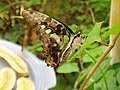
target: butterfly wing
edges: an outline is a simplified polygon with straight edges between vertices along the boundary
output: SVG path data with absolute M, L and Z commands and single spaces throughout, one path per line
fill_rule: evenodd
M 67 46 L 66 44 L 68 43 L 70 39 L 72 34 L 74 34 L 71 29 L 61 22 L 53 18 L 52 18 L 49 16 L 39 12 L 33 11 L 34 12 L 25 10 L 23 12 L 23 16 L 25 20 L 29 25 L 33 26 L 35 32 L 40 40 L 42 41 L 43 45 L 43 50 L 40 55 L 41 58 L 45 60 L 47 64 L 53 67 L 57 66 L 58 65 L 60 61 L 59 58 L 64 55 L 62 55 L 61 52 L 63 52 L 65 47 Z M 66 41 L 68 42 L 65 42 Z

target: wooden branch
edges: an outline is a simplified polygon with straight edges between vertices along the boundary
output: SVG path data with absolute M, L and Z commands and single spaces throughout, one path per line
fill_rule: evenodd
M 108 48 L 107 48 L 99 59 L 93 67 L 91 71 L 90 71 L 88 75 L 83 82 L 79 90 L 83 90 L 83 89 L 87 83 L 88 81 L 96 70 L 101 63 L 104 59 L 105 57 L 110 51 L 114 46 L 117 40 L 120 35 L 120 30 L 113 39 L 111 43 L 109 44 Z

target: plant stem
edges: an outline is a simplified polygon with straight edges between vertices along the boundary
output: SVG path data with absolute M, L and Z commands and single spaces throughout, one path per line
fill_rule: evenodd
M 100 71 L 102 75 L 101 78 L 102 76 L 105 83 L 106 89 L 107 90 L 108 90 L 108 87 L 107 82 L 104 76 L 104 74 L 101 68 L 99 66 L 98 68 Z M 95 58 L 91 56 L 85 48 L 85 51 L 88 55 L 89 56 L 92 58 L 93 63 L 96 63 L 95 59 L 93 59 Z M 105 73 L 106 73 L 106 72 L 105 71 Z
M 90 71 L 88 75 L 83 82 L 79 90 L 83 90 L 88 81 L 91 77 L 95 71 L 104 59 L 105 57 L 110 51 L 114 46 L 120 34 L 120 30 L 113 39 L 111 43 L 109 44 L 108 48 L 107 48 L 99 59 L 93 67 L 91 71 Z

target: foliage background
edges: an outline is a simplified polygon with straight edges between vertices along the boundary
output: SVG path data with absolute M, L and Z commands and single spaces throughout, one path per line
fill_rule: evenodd
M 100 22 L 103 21 L 101 29 L 96 28 L 96 30 L 99 30 L 100 36 L 100 37 L 104 42 L 109 43 L 109 33 L 108 33 L 110 6 L 110 0 L 27 0 L 23 2 L 26 9 L 30 9 L 42 12 L 47 14 L 63 22 L 67 25 L 74 31 L 78 29 L 82 30 L 82 31 L 84 35 L 88 35 L 92 30 L 93 32 L 93 28 L 96 22 Z M 31 28 L 27 28 L 25 24 L 23 23 L 22 19 L 19 19 L 19 17 L 15 18 L 17 16 L 19 16 L 19 7 L 22 2 L 21 0 L 0 0 L 0 39 L 4 39 L 23 45 L 23 41 L 27 49 L 29 50 L 38 56 L 39 52 L 42 48 L 41 46 L 41 42 L 37 39 L 35 34 L 34 33 Z M 57 86 L 49 90 L 78 90 L 80 85 L 92 67 L 106 48 L 106 46 L 102 45 L 94 40 L 93 41 L 90 45 L 89 44 L 81 55 L 82 58 L 77 60 L 72 60 L 66 63 L 64 63 L 54 70 L 56 70 L 57 80 Z M 109 64 L 110 60 L 110 59 L 109 55 L 108 55 L 92 77 L 89 81 L 84 90 L 120 90 L 120 64 L 116 64 L 112 66 Z

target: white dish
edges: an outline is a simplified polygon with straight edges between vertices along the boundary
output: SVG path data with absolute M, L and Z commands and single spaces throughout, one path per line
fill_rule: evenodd
M 55 73 L 53 68 L 47 66 L 45 62 L 39 59 L 31 53 L 25 49 L 22 51 L 21 50 L 21 46 L 15 44 L 8 41 L 2 40 L 0 40 L 0 45 L 4 46 L 13 51 L 23 59 L 25 60 L 25 61 L 28 65 L 30 73 L 30 78 L 34 81 L 36 88 L 36 90 L 48 90 L 50 88 L 55 86 L 56 84 L 56 78 Z M 7 66 L 8 68 L 9 66 L 5 61 L 1 60 L 0 61 L 0 69 Z

